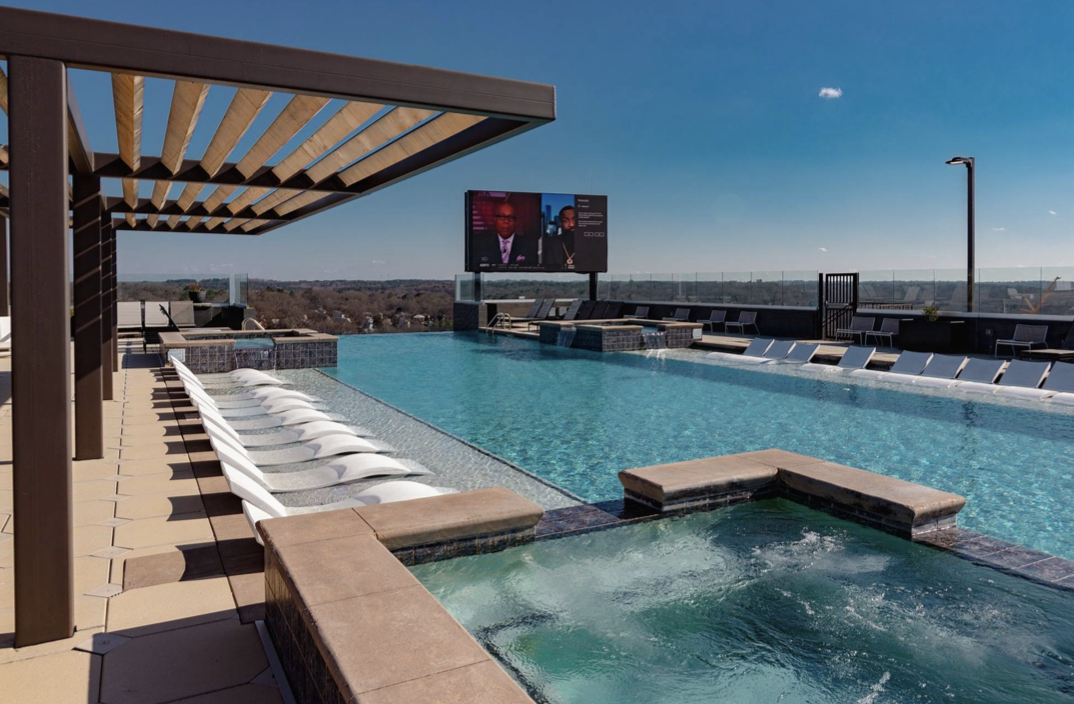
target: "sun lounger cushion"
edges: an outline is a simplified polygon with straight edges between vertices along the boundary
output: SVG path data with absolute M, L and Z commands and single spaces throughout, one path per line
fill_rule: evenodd
M 1051 365 L 1047 362 L 1039 362 L 1020 360 L 1013 360 L 1009 365 L 998 383 L 1005 387 L 1020 387 L 1034 389 L 1038 388 Z
M 142 328 L 142 303 L 139 301 L 122 301 L 117 303 L 117 328 Z
M 933 377 L 923 376 L 913 377 L 913 384 L 917 386 L 940 388 L 949 388 L 959 384 L 956 380 L 952 378 Z
M 876 351 L 876 347 L 849 346 L 840 361 L 838 367 L 844 369 L 864 369 L 871 360 Z
M 970 382 L 962 382 L 957 385 L 958 390 L 974 393 L 980 393 L 991 394 L 996 392 L 1000 388 L 997 384 L 968 381 Z
M 1067 393 L 1058 393 L 1049 399 L 1050 402 L 1070 406 L 1074 406 L 1074 393 Z
M 1050 391 L 1057 392 L 1074 393 L 1074 364 L 1068 363 L 1055 363 L 1044 382 L 1042 388 Z
M 967 361 L 966 356 L 956 355 L 952 355 L 934 354 L 920 375 L 924 377 L 929 377 L 947 380 L 953 380 L 957 375 Z
M 923 371 L 933 356 L 931 353 L 927 353 L 910 351 L 903 351 L 891 368 L 890 372 L 894 374 L 913 375 L 918 375 Z
M 820 347 L 816 344 L 796 344 L 783 361 L 791 363 L 797 363 L 802 364 L 809 363 Z
M 993 384 L 999 375 L 1005 363 L 1001 360 L 970 359 L 966 365 L 957 377 L 960 382 L 972 382 L 988 384 Z
M 855 369 L 849 372 L 850 375 L 857 378 L 874 379 L 880 379 L 888 376 L 888 372 L 876 370 L 862 369 Z
M 194 309 L 194 303 L 191 301 L 172 301 L 170 304 L 170 314 L 174 323 L 181 328 L 195 326 Z
M 768 349 L 764 352 L 763 356 L 773 360 L 782 360 L 795 348 L 795 342 L 791 341 L 783 341 L 781 340 L 772 342 Z
M 752 340 L 743 353 L 743 356 L 752 357 L 762 357 L 773 343 L 773 339 L 760 338 L 756 338 Z

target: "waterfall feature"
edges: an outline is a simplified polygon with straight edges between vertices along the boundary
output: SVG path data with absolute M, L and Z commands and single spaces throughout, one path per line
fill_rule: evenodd
M 571 347 L 575 336 L 575 328 L 561 328 L 558 332 L 557 340 L 556 342 L 557 346 Z
M 666 333 L 662 332 L 651 332 L 642 334 L 645 350 L 654 350 L 665 349 L 667 348 L 666 339 Z

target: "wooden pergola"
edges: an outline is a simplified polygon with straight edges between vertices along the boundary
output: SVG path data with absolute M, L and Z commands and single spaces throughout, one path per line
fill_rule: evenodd
M 18 647 L 71 636 L 74 626 L 71 403 L 69 390 L 71 273 L 67 267 L 72 241 L 75 356 L 74 459 L 104 457 L 103 401 L 113 398 L 112 373 L 116 366 L 116 231 L 259 235 L 377 190 L 555 119 L 555 90 L 552 86 L 180 32 L 0 7 L 0 57 L 6 59 L 9 76 L 0 70 L 0 108 L 9 114 L 9 144 L 0 145 L 0 170 L 9 170 L 10 193 L 0 185 L 0 226 L 10 215 L 12 315 L 16 640 Z M 94 152 L 68 77 L 69 67 L 110 73 L 119 154 Z M 143 153 L 142 130 L 145 77 L 174 81 L 165 134 L 159 153 Z M 212 86 L 234 86 L 234 96 L 201 158 L 188 158 L 187 150 Z M 244 153 L 234 153 L 274 93 L 290 95 L 282 110 Z M 281 151 L 320 115 L 328 118 L 280 158 Z M 120 179 L 123 197 L 106 197 L 101 188 L 102 179 Z M 7 312 L 7 280 L 0 280 L 0 312 Z M 150 198 L 139 198 L 140 181 L 153 182 Z M 7 247 L 0 247 L 0 278 L 6 277 Z

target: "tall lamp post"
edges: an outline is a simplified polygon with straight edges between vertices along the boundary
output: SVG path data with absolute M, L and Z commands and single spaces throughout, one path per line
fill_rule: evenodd
M 967 240 L 968 247 L 967 270 L 967 312 L 974 312 L 975 254 L 975 158 L 957 156 L 945 162 L 949 165 L 965 165 L 967 172 Z

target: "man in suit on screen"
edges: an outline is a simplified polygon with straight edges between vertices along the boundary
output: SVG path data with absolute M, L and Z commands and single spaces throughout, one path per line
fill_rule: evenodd
M 495 235 L 484 239 L 479 245 L 477 255 L 478 264 L 491 268 L 516 266 L 521 267 L 534 267 L 538 265 L 537 243 L 535 238 L 519 230 L 516 208 L 510 203 L 505 202 L 497 205 L 493 213 Z

